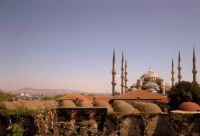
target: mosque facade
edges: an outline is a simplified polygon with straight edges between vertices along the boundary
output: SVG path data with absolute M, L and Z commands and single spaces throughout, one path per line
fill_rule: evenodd
M 167 95 L 170 90 L 171 87 L 175 86 L 175 79 L 174 74 L 175 76 L 174 67 L 174 63 L 172 58 L 171 73 L 171 86 L 165 81 L 163 77 L 162 77 L 154 71 L 150 70 L 143 74 L 136 82 L 136 83 L 129 87 L 128 86 L 128 71 L 127 62 L 124 58 L 124 54 L 122 52 L 121 71 L 121 94 L 131 91 L 135 90 L 145 90 L 154 93 L 158 93 L 163 95 Z M 117 86 L 116 80 L 116 76 L 117 72 L 116 68 L 116 64 L 115 49 L 113 53 L 112 72 L 112 94 L 113 96 L 118 93 L 116 93 L 116 84 Z M 193 83 L 196 82 L 197 84 L 197 71 L 196 60 L 195 47 L 193 50 L 193 60 L 192 58 L 193 66 L 192 72 L 193 76 Z M 178 58 L 178 64 L 177 71 L 178 69 L 177 76 L 178 81 L 177 83 L 181 82 L 182 78 L 182 76 L 181 69 L 182 71 L 181 62 L 181 58 L 180 53 L 179 51 Z

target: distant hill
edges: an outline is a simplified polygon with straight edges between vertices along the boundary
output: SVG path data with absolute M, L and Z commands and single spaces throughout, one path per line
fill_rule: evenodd
M 29 93 L 33 95 L 43 95 L 48 96 L 62 94 L 66 94 L 70 93 L 77 92 L 81 93 L 83 91 L 68 89 L 43 89 L 27 88 L 23 88 L 21 89 L 9 91 L 6 91 L 6 92 L 18 94 L 19 93 Z
M 26 87 L 28 88 L 17 89 L 19 90 L 5 91 L 6 92 L 12 93 L 14 94 L 25 93 L 29 93 L 33 95 L 42 95 L 47 96 L 67 94 L 73 93 L 77 92 L 75 93 L 80 93 L 84 95 L 111 95 L 108 93 L 94 93 L 87 91 L 80 90 L 70 89 L 38 89 L 32 88 Z

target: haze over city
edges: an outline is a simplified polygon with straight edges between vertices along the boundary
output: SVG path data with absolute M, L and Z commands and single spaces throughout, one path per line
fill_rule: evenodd
M 132 85 L 144 73 L 150 69 L 160 74 L 171 85 L 171 61 L 174 57 L 176 80 L 177 82 L 177 66 L 178 52 L 181 52 L 183 80 L 192 80 L 192 51 L 195 44 L 198 69 L 200 72 L 200 15 L 199 0 L 169 0 L 165 1 L 155 0 L 148 1 L 144 0 L 103 0 L 99 1 L 89 0 L 70 0 L 66 1 L 62 0 L 20 0 L 16 1 L 10 0 L 2 0 L 0 3 L 0 88 L 3 90 L 13 90 L 26 87 L 55 89 L 64 88 L 82 90 L 94 92 L 111 92 L 111 84 L 112 54 L 115 47 L 117 58 L 118 88 L 120 85 L 120 78 L 121 56 L 123 50 L 128 63 L 128 86 Z M 198 74 L 198 80 L 200 79 Z

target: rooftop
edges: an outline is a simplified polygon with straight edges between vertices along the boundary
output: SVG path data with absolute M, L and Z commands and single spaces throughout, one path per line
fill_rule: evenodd
M 161 100 L 167 98 L 164 96 L 162 96 L 156 93 L 148 92 L 150 91 L 138 90 L 134 90 L 117 96 L 116 95 L 114 99 L 122 99 L 120 100 L 127 99 L 135 99 L 150 100 Z

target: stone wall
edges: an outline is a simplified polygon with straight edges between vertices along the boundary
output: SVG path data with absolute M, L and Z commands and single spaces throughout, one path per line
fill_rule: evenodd
M 95 114 L 95 112 L 92 112 L 94 114 L 87 114 L 91 112 L 91 111 L 81 117 L 80 117 L 83 114 L 79 114 L 76 110 L 77 116 L 79 116 L 77 121 L 75 117 L 73 120 L 74 114 L 70 120 L 60 120 L 61 116 L 65 116 L 65 114 L 58 113 L 57 109 L 36 115 L 12 115 L 6 116 L 0 115 L 0 135 L 4 136 L 11 133 L 14 122 L 24 129 L 23 135 L 28 136 L 32 135 L 41 136 L 47 135 L 50 136 L 74 136 L 78 135 L 85 136 L 89 135 L 92 136 L 102 135 L 109 136 L 114 136 L 118 135 L 123 136 L 162 136 L 200 136 L 200 115 L 196 114 L 195 115 L 165 114 L 141 114 L 129 115 L 121 117 L 117 116 L 117 114 L 113 114 L 107 115 L 103 114 Z M 98 121 L 102 118 L 103 122 L 103 127 L 101 122 Z M 89 115 L 86 117 L 84 116 Z
M 106 129 L 104 129 L 104 134 L 107 135 L 113 135 L 134 136 L 184 136 L 200 136 L 200 122 L 200 115 L 187 115 L 161 114 L 140 114 L 136 115 L 130 115 L 119 118 L 119 117 L 114 116 L 110 118 L 107 118 L 105 125 L 105 127 L 107 122 L 108 126 L 111 124 L 110 127 L 106 127 Z M 113 120 L 117 120 L 115 122 L 111 121 Z

